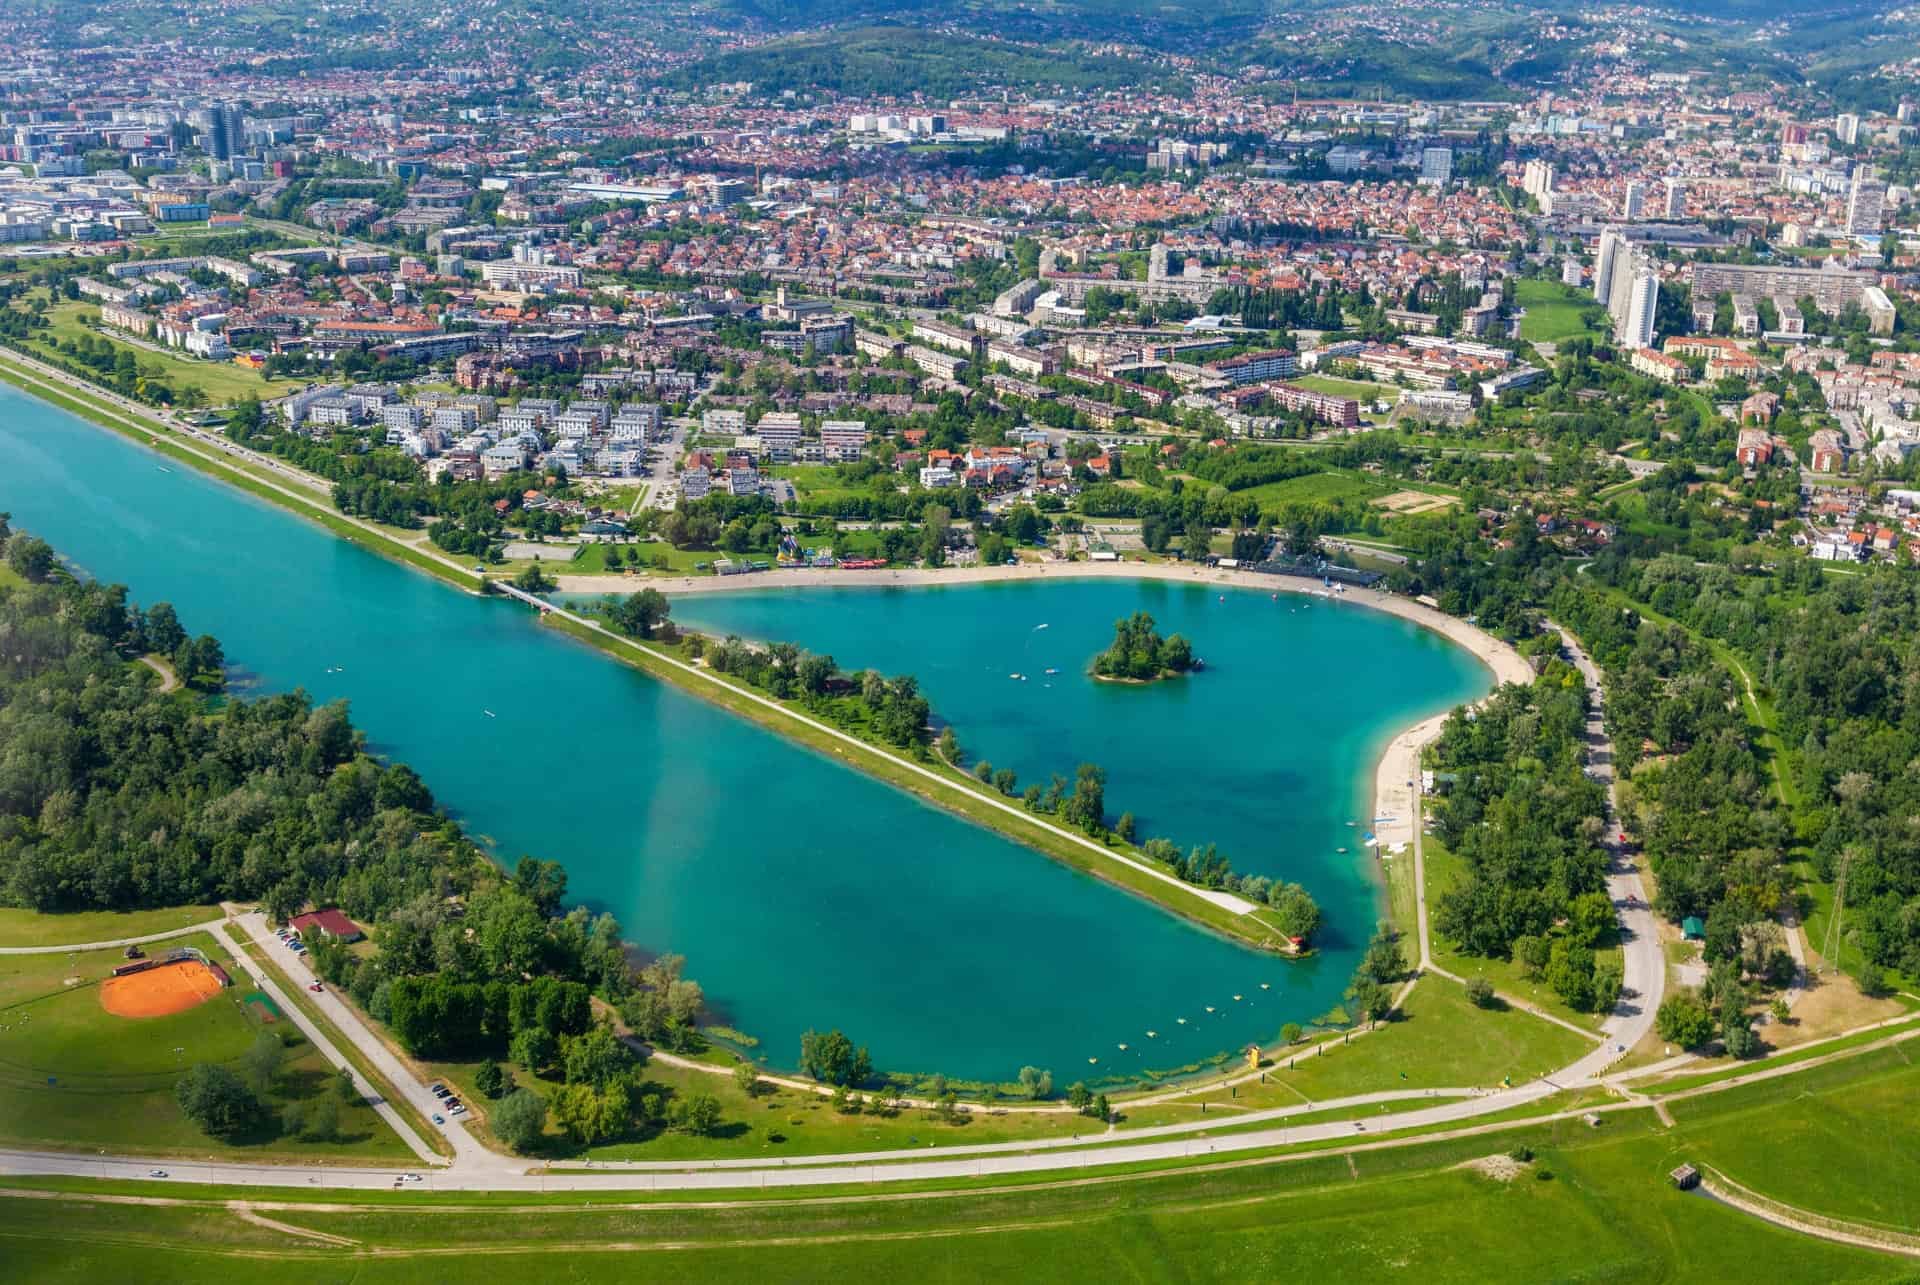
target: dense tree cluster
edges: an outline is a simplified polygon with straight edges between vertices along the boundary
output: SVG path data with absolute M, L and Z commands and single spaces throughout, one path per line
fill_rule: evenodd
M 1132 616 L 1115 622 L 1115 638 L 1109 647 L 1094 658 L 1092 672 L 1102 677 L 1143 681 L 1186 672 L 1194 667 L 1195 662 L 1190 645 L 1183 636 L 1176 634 L 1163 638 L 1158 632 L 1153 617 L 1145 612 L 1135 612 Z
M 1614 911 L 1605 890 L 1606 861 L 1602 849 L 1605 789 L 1584 772 L 1585 691 L 1571 667 L 1552 661 L 1532 686 L 1505 685 L 1474 713 L 1456 709 L 1433 748 L 1434 761 L 1446 781 L 1444 806 L 1434 809 L 1434 833 L 1466 864 L 1466 878 L 1437 899 L 1435 927 L 1469 954 L 1517 958 L 1528 968 L 1537 966 L 1566 1001 L 1577 1008 L 1611 1009 L 1620 989 L 1617 969 L 1596 965 L 1594 950 L 1612 930 Z

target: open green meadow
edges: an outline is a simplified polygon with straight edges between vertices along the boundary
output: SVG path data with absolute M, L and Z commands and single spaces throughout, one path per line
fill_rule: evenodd
M 1529 342 L 1561 342 L 1580 337 L 1600 338 L 1599 332 L 1589 329 L 1582 318 L 1582 312 L 1597 305 L 1590 292 L 1566 286 L 1556 281 L 1529 279 L 1515 282 L 1515 305 L 1526 310 L 1520 322 L 1520 337 Z
M 221 909 L 213 904 L 131 911 L 90 911 L 50 914 L 11 908 L 0 908 L 0 947 L 29 947 L 109 941 L 160 933 L 207 922 L 221 917 Z
M 1290 379 L 1286 382 L 1329 395 L 1356 399 L 1368 408 L 1378 398 L 1393 402 L 1398 400 L 1401 390 L 1391 385 L 1374 382 L 1344 379 L 1316 374 L 1307 374 Z
M 265 399 L 276 397 L 299 386 L 299 380 L 269 379 L 257 372 L 230 362 L 208 361 L 130 343 L 108 332 L 82 323 L 82 315 L 98 316 L 98 305 L 90 301 L 59 301 L 48 311 L 49 329 L 36 332 L 26 346 L 51 359 L 70 360 L 48 340 L 105 339 L 118 350 L 131 352 L 140 369 L 157 368 L 176 392 L 190 384 L 199 386 L 212 404 L 231 404 L 253 395 Z
M 1324 1280 L 1748 1282 L 1759 1264 L 1775 1280 L 1837 1282 L 1911 1279 L 1912 1261 L 1781 1229 L 1667 1182 L 1674 1165 L 1704 1160 L 1777 1200 L 1823 1200 L 1822 1212 L 1858 1218 L 1877 1208 L 1895 1225 L 1910 1225 L 1910 1210 L 1865 1188 L 1910 1186 L 1916 1126 L 1907 1110 L 1920 1073 L 1898 1055 L 1867 1054 L 1816 1072 L 1676 1104 L 1674 1128 L 1664 1128 L 1649 1108 L 1610 1112 L 1593 1128 L 1576 1117 L 1400 1146 L 1376 1141 L 1336 1150 L 1231 1159 L 1158 1174 L 1111 1170 L 915 1195 L 856 1187 L 685 1198 L 646 1195 L 244 1192 L 254 1210 L 230 1208 L 228 1190 L 23 1177 L 0 1189 L 9 1267 L 24 1280 L 89 1282 L 134 1273 L 143 1281 L 300 1279 L 321 1282 L 418 1282 L 454 1279 L 472 1270 L 603 1280 L 711 1279 L 762 1274 L 784 1281 L 894 1280 L 965 1281 L 1255 1280 L 1297 1274 L 1304 1263 Z M 95 1195 L 137 1191 L 157 1203 L 97 1203 Z M 23 1187 L 54 1196 L 32 1200 L 8 1194 Z M 1851 1168 L 1854 1187 L 1831 1178 Z
M 184 1012 L 149 1018 L 120 1018 L 101 1007 L 99 985 L 124 958 L 120 951 L 0 956 L 0 1142 L 12 1145 L 158 1154 L 286 1155 L 309 1159 L 404 1159 L 412 1154 L 367 1105 L 351 1105 L 340 1110 L 339 1137 L 327 1143 L 278 1139 L 272 1127 L 227 1143 L 209 1137 L 184 1117 L 173 1097 L 173 1085 L 189 1067 L 205 1061 L 238 1070 L 262 1026 L 244 1002 L 250 988 L 212 937 L 198 933 L 168 941 L 167 946 L 196 946 L 235 975 L 236 985 Z M 287 1047 L 279 1075 L 265 1100 L 271 1112 L 330 1092 L 331 1067 L 288 1021 L 273 1026 Z

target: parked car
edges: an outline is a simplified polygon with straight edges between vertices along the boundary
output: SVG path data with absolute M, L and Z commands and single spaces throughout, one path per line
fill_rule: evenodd
M 317 981 L 316 983 L 310 984 L 308 988 L 312 992 L 319 993 L 323 992 L 323 985 Z
M 445 1126 L 446 1120 L 440 1115 L 435 1113 L 430 1116 L 433 1123 L 438 1126 Z
M 462 1105 L 455 1104 L 449 1108 L 449 1115 L 456 1116 L 466 1113 L 467 1109 Z

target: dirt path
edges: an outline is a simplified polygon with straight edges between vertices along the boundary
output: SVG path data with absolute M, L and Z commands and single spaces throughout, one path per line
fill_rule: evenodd
M 160 692 L 165 695 L 181 688 L 183 684 L 171 664 L 155 656 L 139 656 L 139 661 L 158 675 L 161 681 Z

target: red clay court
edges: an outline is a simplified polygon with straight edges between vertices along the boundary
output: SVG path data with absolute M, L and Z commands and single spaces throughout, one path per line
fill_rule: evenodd
M 165 1016 L 193 1008 L 218 994 L 224 980 L 205 964 L 195 960 L 183 960 L 108 978 L 101 984 L 100 997 L 103 1008 L 114 1015 L 132 1018 Z

